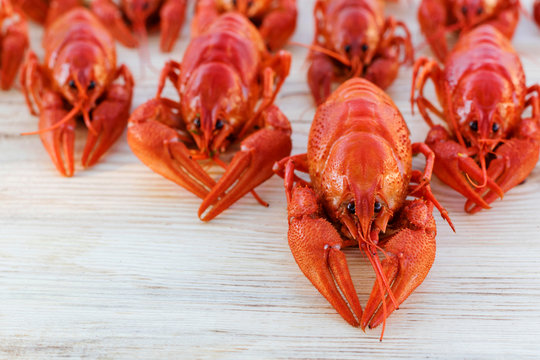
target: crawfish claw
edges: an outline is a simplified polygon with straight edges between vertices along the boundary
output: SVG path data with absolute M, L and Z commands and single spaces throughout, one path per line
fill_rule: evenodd
M 373 328 L 383 323 L 390 314 L 421 284 L 427 275 L 435 259 L 436 245 L 436 225 L 432 214 L 433 204 L 418 199 L 409 202 L 399 215 L 399 229 L 397 233 L 386 238 L 381 246 L 387 257 L 381 262 L 383 271 L 391 287 L 396 303 L 390 300 L 390 296 L 385 296 L 385 304 L 377 281 L 375 282 L 361 321 L 362 329 L 366 326 Z
M 272 167 L 274 163 L 289 155 L 292 147 L 290 136 L 290 126 L 287 119 L 275 106 L 272 106 L 263 113 L 268 126 L 255 132 L 241 142 L 241 151 L 235 154 L 225 173 L 201 204 L 198 214 L 201 220 L 209 221 L 226 209 L 239 199 L 269 178 L 274 174 Z
M 75 121 L 73 118 L 53 130 L 41 132 L 40 137 L 42 142 L 57 170 L 64 176 L 71 177 L 74 172 L 74 144 L 75 136 L 74 132 L 75 126 Z M 60 96 L 52 92 L 45 92 L 42 97 L 42 108 L 39 120 L 39 129 L 47 129 L 62 121 L 68 116 L 68 112 L 64 108 L 63 101 Z
M 475 161 L 467 155 L 467 149 L 458 143 L 451 139 L 446 129 L 439 125 L 435 125 L 429 132 L 426 139 L 426 144 L 432 149 L 436 156 L 434 171 L 438 178 L 465 196 L 470 201 L 483 208 L 488 209 L 490 208 L 489 204 L 475 191 L 471 184 L 471 180 L 480 183 L 484 183 L 484 175 L 482 171 Z M 505 193 L 489 174 L 486 180 L 487 187 L 502 198 Z
M 350 275 L 345 255 L 341 250 L 343 242 L 335 228 L 326 220 L 322 216 L 321 210 L 317 202 L 316 196 L 312 189 L 308 187 L 296 186 L 293 190 L 291 201 L 288 206 L 289 224 L 288 238 L 291 251 L 298 265 L 303 273 L 344 319 L 353 326 L 358 327 L 362 314 L 362 309 Z M 345 300 L 340 292 L 344 294 Z
M 134 111 L 129 120 L 128 131 L 128 143 L 134 153 L 140 160 L 154 171 L 159 174 L 183 187 L 197 196 L 204 199 L 215 182 L 191 156 L 187 146 L 183 143 L 178 131 L 172 125 L 178 122 L 170 108 L 159 98 L 153 99 L 142 105 Z
M 107 92 L 107 96 L 105 100 L 98 105 L 92 114 L 92 125 L 99 135 L 95 135 L 92 131 L 88 132 L 87 140 L 82 157 L 82 162 L 83 166 L 88 167 L 94 165 L 100 158 L 115 142 L 120 137 L 126 126 L 129 116 L 132 94 L 132 81 L 126 79 L 127 85 L 113 84 Z

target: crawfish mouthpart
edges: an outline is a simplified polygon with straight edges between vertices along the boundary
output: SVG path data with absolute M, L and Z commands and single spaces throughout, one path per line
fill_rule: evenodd
M 186 50 L 181 64 L 170 60 L 163 69 L 156 97 L 137 108 L 130 117 L 128 131 L 128 143 L 135 154 L 151 169 L 203 199 L 198 214 L 203 221 L 211 220 L 250 191 L 261 204 L 265 204 L 253 189 L 273 175 L 272 164 L 290 154 L 291 146 L 291 128 L 288 120 L 273 103 L 276 95 L 288 74 L 290 66 L 290 54 L 283 51 L 270 55 L 259 32 L 245 17 L 237 13 L 226 13 L 217 17 L 208 27 L 198 30 L 199 35 L 193 38 Z M 197 161 L 209 159 L 226 170 L 224 174 L 216 183 Z M 240 148 L 228 165 L 218 156 L 236 141 L 241 141 Z M 179 101 L 162 97 L 161 93 L 167 81 L 171 82 L 179 96 Z
M 435 61 L 425 58 L 419 59 L 415 65 L 411 101 L 412 105 L 416 104 L 421 114 L 431 128 L 425 141 L 436 154 L 434 172 L 444 182 L 466 197 L 465 210 L 472 213 L 489 208 L 492 202 L 523 181 L 530 173 L 538 161 L 540 133 L 538 129 L 540 121 L 538 91 L 538 85 L 526 86 L 524 74 L 520 59 L 507 38 L 492 25 L 482 25 L 463 35 L 447 59 L 443 69 Z M 441 111 L 424 97 L 423 88 L 428 79 L 433 80 L 437 94 L 442 106 Z M 434 113 L 444 121 L 446 127 L 434 124 L 430 112 Z M 529 105 L 533 109 L 531 118 L 521 118 L 524 111 Z
M 436 200 L 429 185 L 434 158 L 433 152 L 423 143 L 410 144 L 409 131 L 404 120 L 392 100 L 379 88 L 367 80 L 355 78 L 345 82 L 318 108 L 310 130 L 307 154 L 295 155 L 281 160 L 274 168 L 275 172 L 283 177 L 288 201 L 289 230 L 288 235 L 290 248 L 297 263 L 304 274 L 347 322 L 354 326 L 373 327 L 383 324 L 382 338 L 387 317 L 423 282 L 434 260 L 436 227 L 431 211 L 436 206 L 452 227 L 446 211 Z M 342 249 L 357 245 L 371 264 L 376 274 L 376 280 L 366 307 L 363 312 Z M 426 157 L 426 167 L 423 173 L 412 169 L 412 156 L 419 153 Z M 307 182 L 296 175 L 295 171 L 307 172 L 311 181 Z M 384 260 L 380 260 L 378 250 L 384 254 Z

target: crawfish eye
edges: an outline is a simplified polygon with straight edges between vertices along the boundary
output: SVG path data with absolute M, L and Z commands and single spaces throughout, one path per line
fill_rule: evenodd
M 222 127 L 223 129 L 224 123 L 221 119 L 218 119 L 215 125 L 215 129 L 218 130 L 220 130 Z
M 361 48 L 364 52 L 368 50 L 369 47 L 368 46 L 365 42 L 364 44 L 362 44 Z
M 483 8 L 481 7 L 479 7 L 476 12 L 476 13 L 478 16 L 482 14 L 483 12 Z
M 236 8 L 237 4 L 237 0 L 232 0 L 233 7 L 234 5 Z
M 464 16 L 465 15 L 466 15 L 468 11 L 467 7 L 465 6 L 464 5 L 461 9 L 461 10 Z
M 469 126 L 471 130 L 475 132 L 478 131 L 478 121 L 474 120 L 476 121 L 473 121 L 469 122 Z
M 381 211 L 382 209 L 382 204 L 379 202 L 375 202 L 374 205 L 374 212 L 377 213 Z
M 492 131 L 494 132 L 498 132 L 498 131 L 500 128 L 499 124 L 497 123 L 493 123 L 492 126 Z
M 70 80 L 68 83 L 69 87 L 73 89 L 76 89 L 77 88 L 75 83 L 74 80 Z
M 354 214 L 355 212 L 355 205 L 354 201 L 352 201 L 347 204 L 347 210 L 350 212 L 348 213 Z
M 199 117 L 196 117 L 193 122 L 196 127 L 199 128 L 200 128 L 201 124 L 200 119 Z
M 352 48 L 351 44 L 348 44 L 344 46 L 344 50 L 346 53 L 350 53 L 350 52 Z
M 95 81 L 92 80 L 92 82 L 91 80 L 87 88 L 88 90 L 92 90 L 94 89 L 96 85 Z
M 150 3 L 147 2 L 143 3 L 142 8 L 143 10 L 147 10 L 149 8 L 149 4 Z

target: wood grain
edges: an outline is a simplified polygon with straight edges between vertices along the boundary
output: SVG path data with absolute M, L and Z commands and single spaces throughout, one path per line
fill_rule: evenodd
M 511 191 L 489 211 L 472 216 L 463 213 L 464 200 L 435 179 L 432 189 L 449 211 L 458 231 L 454 235 L 438 215 L 438 257 L 427 279 L 389 320 L 383 343 L 378 341 L 380 329 L 364 332 L 347 325 L 302 275 L 288 250 L 284 194 L 281 181 L 275 177 L 260 187 L 259 194 L 272 205 L 268 208 L 260 207 L 252 197 L 247 196 L 210 224 L 200 222 L 196 215 L 199 199 L 149 170 L 131 153 L 124 136 L 95 168 L 78 171 L 73 179 L 59 177 L 36 136 L 19 137 L 20 132 L 36 130 L 37 119 L 29 115 L 20 92 L 13 91 L 0 94 L 0 335 L 0 359 L 88 358 L 93 359 L 329 359 L 418 358 L 473 359 L 536 358 L 540 355 L 540 168 L 535 169 L 527 182 Z M 293 123 L 294 153 L 304 152 L 314 107 L 305 82 L 305 49 L 290 47 L 294 55 L 293 70 L 277 102 Z M 540 32 L 524 17 L 513 41 L 523 60 L 529 83 L 540 82 Z M 408 101 L 412 68 L 404 68 L 389 91 L 409 124 L 414 142 L 423 140 L 428 129 L 419 116 L 412 116 Z M 157 74 L 148 71 L 141 80 L 137 52 L 119 47 L 119 59 L 129 64 L 138 78 L 134 106 L 141 104 L 155 93 Z M 371 270 L 358 251 L 348 250 L 351 269 L 363 305 L 366 301 L 374 278 Z M 415 20 L 417 1 L 388 5 L 388 13 L 408 21 L 417 47 L 424 41 Z M 300 0 L 300 20 L 294 41 L 309 43 L 312 37 L 312 1 Z M 160 67 L 170 55 L 159 54 L 155 35 L 150 44 L 153 64 Z M 186 26 L 180 42 L 171 56 L 179 60 L 189 36 Z M 32 25 L 32 46 L 40 54 L 41 30 Z M 82 128 L 78 134 L 77 155 L 81 154 L 85 133 Z M 528 10 L 533 1 L 522 1 Z M 425 47 L 418 54 L 430 54 Z

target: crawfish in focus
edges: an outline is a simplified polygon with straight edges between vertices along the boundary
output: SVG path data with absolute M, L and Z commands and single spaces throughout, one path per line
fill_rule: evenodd
M 259 32 L 244 16 L 236 13 L 226 13 L 218 18 L 205 29 L 199 29 L 200 36 L 193 38 L 185 52 L 181 63 L 168 62 L 162 72 L 156 97 L 136 109 L 129 119 L 128 142 L 133 152 L 151 169 L 203 199 L 198 216 L 205 221 L 212 219 L 250 191 L 273 175 L 272 164 L 288 155 L 291 150 L 291 128 L 288 120 L 273 103 L 275 98 L 289 71 L 290 65 L 290 54 L 284 51 L 270 55 Z M 208 159 L 227 169 L 217 184 L 206 172 L 197 161 Z M 241 140 L 240 149 L 228 165 L 218 157 L 231 145 Z M 168 78 L 179 94 L 180 101 L 164 98 L 160 95 Z
M 247 17 L 258 29 L 265 43 L 270 51 L 276 51 L 283 47 L 294 32 L 296 25 L 297 11 L 296 0 L 198 0 L 196 6 L 195 15 L 192 25 L 192 35 L 197 36 L 200 29 L 206 29 L 220 14 L 231 11 L 235 11 L 240 13 Z
M 74 171 L 74 132 L 76 118 L 81 117 L 89 130 L 81 162 L 85 167 L 94 165 L 123 132 L 127 122 L 132 97 L 133 83 L 132 75 L 125 66 L 116 67 L 116 54 L 114 41 L 108 32 L 92 13 L 82 7 L 76 7 L 62 15 L 46 27 L 43 42 L 45 53 L 44 62 L 40 65 L 35 54 L 30 54 L 21 74 L 22 87 L 31 113 L 35 115 L 39 114 L 39 134 L 43 143 L 58 171 L 65 176 L 72 176 Z M 123 84 L 116 80 L 123 77 Z M 37 104 L 38 112 L 33 108 Z
M 13 8 L 10 0 L 0 0 L 0 89 L 5 90 L 10 89 L 15 79 L 17 73 L 23 61 L 24 54 L 29 44 L 27 26 L 26 22 L 22 14 L 17 10 Z
M 336 81 L 343 81 L 349 78 L 359 76 L 364 77 L 384 89 L 391 85 L 397 76 L 400 65 L 404 63 L 413 61 L 413 50 L 408 29 L 404 23 L 396 20 L 392 17 L 384 18 L 384 12 L 383 3 L 378 0 L 318 0 L 315 6 L 314 11 L 316 30 L 309 57 L 311 64 L 308 71 L 308 82 L 313 96 L 317 104 L 321 103 L 330 95 L 332 83 Z M 396 35 L 397 28 L 404 30 L 404 35 Z
M 429 185 L 434 159 L 434 153 L 423 143 L 410 144 L 408 128 L 399 111 L 387 94 L 367 80 L 355 78 L 345 82 L 318 108 L 310 130 L 307 154 L 302 154 L 283 159 L 275 167 L 275 171 L 283 177 L 287 196 L 289 225 L 288 238 L 292 254 L 303 273 L 347 322 L 354 326 L 377 327 L 424 281 L 435 259 L 436 241 L 436 224 L 431 212 L 435 205 L 452 227 L 448 214 L 434 198 Z M 366 307 L 363 312 L 350 275 L 343 248 L 357 245 L 370 262 L 376 274 L 376 280 Z M 427 159 L 424 171 L 412 170 L 412 155 L 422 153 Z M 311 182 L 303 181 L 294 171 L 308 172 Z M 380 261 L 377 250 L 385 253 L 385 259 Z
M 501 33 L 510 39 L 513 35 L 519 20 L 520 5 L 519 0 L 422 0 L 418 12 L 418 18 L 421 29 L 425 36 L 427 41 L 435 55 L 443 62 L 449 54 L 448 45 L 446 34 L 452 31 L 468 31 L 477 26 L 484 24 L 489 24 L 497 28 Z
M 483 25 L 462 36 L 442 68 L 435 61 L 422 58 L 415 65 L 410 105 L 416 104 L 422 116 L 431 128 L 425 141 L 436 154 L 434 172 L 444 182 L 466 197 L 465 211 L 473 213 L 489 208 L 494 200 L 525 180 L 538 162 L 540 147 L 540 115 L 539 86 L 535 84 L 527 88 L 520 58 L 511 46 L 510 41 L 493 26 Z M 432 79 L 442 110 L 435 107 L 424 95 L 423 90 L 428 79 Z M 429 111 L 445 121 L 446 127 L 434 124 Z M 521 117 L 529 106 L 532 110 L 532 116 L 525 118 Z

